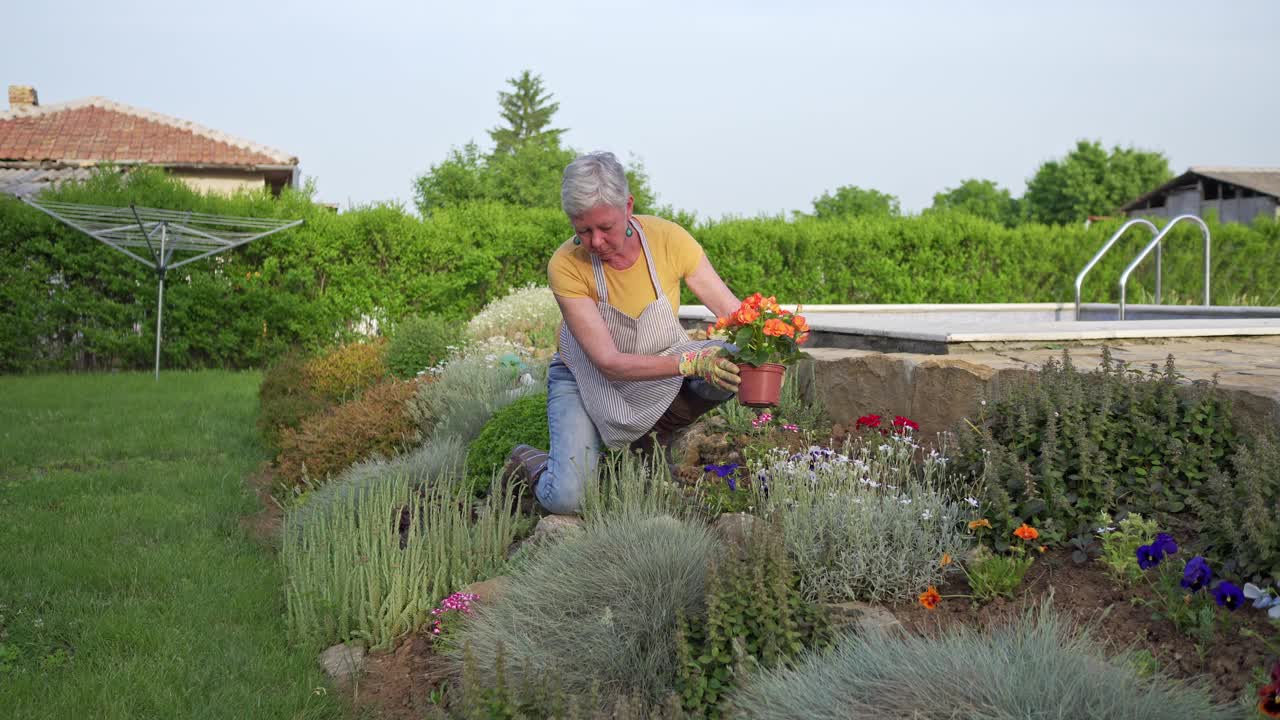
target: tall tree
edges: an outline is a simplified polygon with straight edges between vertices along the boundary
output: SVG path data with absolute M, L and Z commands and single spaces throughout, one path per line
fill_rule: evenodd
M 552 117 L 559 108 L 559 102 L 551 102 L 553 95 L 544 88 L 542 78 L 526 69 L 516 78 L 509 78 L 507 82 L 512 88 L 511 92 L 502 91 L 498 92 L 501 117 L 507 124 L 488 131 L 495 144 L 494 155 L 512 154 L 527 142 L 535 140 L 544 145 L 558 147 L 560 136 L 565 129 L 548 128 Z
M 1029 183 L 1024 198 L 1031 219 L 1041 222 L 1058 224 L 1081 221 L 1089 216 L 1110 214 L 1123 204 L 1169 180 L 1173 176 L 1166 158 L 1162 153 L 1115 146 L 1109 154 L 1099 142 L 1082 140 L 1060 161 L 1054 160 L 1043 163 Z
M 834 194 L 825 192 L 813 201 L 814 216 L 825 219 L 840 217 L 865 216 L 885 216 L 896 217 L 901 214 L 898 197 L 871 189 L 866 189 L 854 186 L 841 186 L 836 189 Z
M 1007 189 L 999 187 L 994 181 L 979 179 L 965 179 L 957 188 L 950 188 L 934 195 L 931 210 L 948 210 L 964 212 L 1009 226 L 1016 225 L 1020 217 L 1018 202 Z

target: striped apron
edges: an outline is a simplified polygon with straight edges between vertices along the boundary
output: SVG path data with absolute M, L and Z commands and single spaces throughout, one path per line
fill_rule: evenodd
M 562 324 L 559 341 L 561 359 L 574 375 L 586 410 L 606 447 L 613 449 L 625 446 L 650 431 L 675 398 L 684 380 L 681 376 L 639 381 L 610 381 L 595 367 L 566 324 Z M 633 318 L 608 303 L 608 293 L 603 264 L 594 253 L 590 254 L 598 296 L 598 308 L 618 350 L 623 353 L 645 355 L 674 355 L 716 344 L 712 341 L 691 341 L 678 321 L 659 280 L 649 246 L 639 223 L 629 219 L 629 224 L 638 235 L 657 299 L 644 308 L 639 317 Z

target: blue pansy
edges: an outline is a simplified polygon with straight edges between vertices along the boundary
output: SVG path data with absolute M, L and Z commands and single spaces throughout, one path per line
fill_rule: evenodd
M 1233 611 L 1245 603 L 1245 598 L 1240 588 L 1232 583 L 1224 580 L 1218 583 L 1213 590 L 1215 601 L 1218 605 Z

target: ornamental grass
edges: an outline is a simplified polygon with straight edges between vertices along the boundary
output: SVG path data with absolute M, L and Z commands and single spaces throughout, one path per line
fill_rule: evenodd
M 763 671 L 730 698 L 734 716 L 754 720 L 816 720 L 858 718 L 883 718 L 1024 720 L 1028 718 L 1054 718 L 1060 720 L 1164 720 L 1171 717 L 1214 720 L 1240 717 L 1240 708 L 1215 704 L 1204 688 L 1159 677 L 1141 679 L 1130 666 L 1109 660 L 1087 630 L 1072 626 L 1046 604 L 988 635 L 965 627 L 935 638 L 872 633 L 848 638 L 828 654 L 812 655 L 794 667 Z

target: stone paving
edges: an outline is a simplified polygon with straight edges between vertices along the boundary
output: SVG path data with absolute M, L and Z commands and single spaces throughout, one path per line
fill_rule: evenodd
M 999 396 L 1006 384 L 1024 379 L 1049 358 L 1061 358 L 1063 348 L 1043 345 L 1018 348 L 971 345 L 938 355 L 824 348 L 809 350 L 815 361 L 816 386 L 834 421 L 849 422 L 866 413 L 904 414 L 933 429 L 951 428 L 963 418 L 975 416 L 983 400 Z M 1236 407 L 1249 421 L 1280 423 L 1280 338 L 1218 338 L 1174 339 L 1109 345 L 1113 358 L 1136 368 L 1148 369 L 1152 364 L 1163 366 L 1168 355 L 1173 354 L 1177 370 L 1192 381 L 1218 378 L 1219 386 L 1231 396 Z M 1069 348 L 1073 364 L 1088 371 L 1097 367 L 1101 359 L 1102 345 L 1078 345 Z

